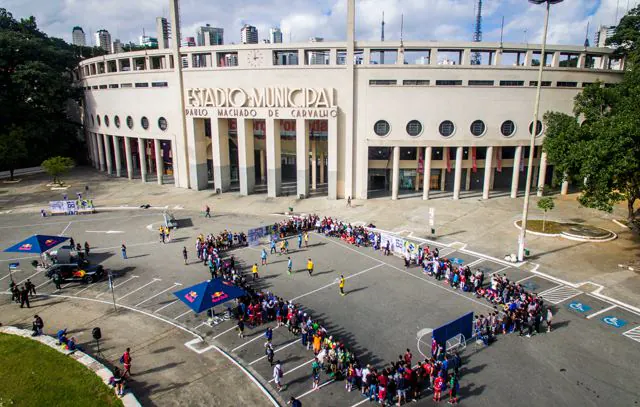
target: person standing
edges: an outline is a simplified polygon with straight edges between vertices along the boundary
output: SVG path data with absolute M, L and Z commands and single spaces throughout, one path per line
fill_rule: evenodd
M 276 242 L 275 238 L 272 237 L 270 244 L 270 254 L 273 254 L 277 252 L 276 247 Z
M 186 247 L 187 246 L 183 246 L 183 250 L 182 251 L 184 263 L 186 266 L 188 263 L 188 253 Z
M 27 279 L 25 286 L 28 290 L 29 294 L 36 295 L 36 286 L 29 280 L 31 279 Z
M 347 207 L 351 207 L 351 196 L 348 196 L 347 201 Z
M 257 263 L 253 263 L 255 264 L 252 267 L 252 272 L 253 280 L 255 280 L 259 278 L 258 271 L 258 267 Z
M 303 238 L 302 235 L 301 231 L 298 235 L 297 239 L 298 245 L 298 249 L 301 249 L 302 245 Z
M 205 218 L 211 218 L 210 208 L 207 204 L 205 207 Z
M 312 276 L 313 271 L 314 267 L 314 264 L 311 258 L 309 258 L 307 262 L 307 269 L 309 276 Z
M 237 324 L 238 334 L 239 337 L 244 338 L 244 330 L 245 326 L 244 321 L 244 317 L 240 317 Z
M 35 316 L 34 314 L 33 326 L 34 336 L 37 336 L 42 335 L 43 331 L 43 327 L 44 325 L 43 321 L 40 316 L 36 314 Z
M 53 279 L 55 286 L 56 289 L 59 290 L 61 289 L 61 278 L 60 274 L 56 273 L 53 275 Z
M 161 243 L 165 243 L 165 234 L 164 227 L 161 225 L 159 228 L 160 241 Z
M 312 388 L 313 390 L 317 390 L 319 388 L 320 374 L 321 369 L 320 364 L 317 358 L 314 358 L 314 360 L 311 367 L 312 371 Z
M 84 243 L 84 247 L 85 257 L 88 258 L 90 250 L 90 246 L 88 242 L 86 240 Z
M 131 366 L 132 358 L 130 355 L 130 348 L 126 348 L 126 350 L 120 359 L 124 366 L 124 368 L 123 377 L 128 376 L 126 375 L 131 376 Z
M 282 378 L 284 375 L 283 369 L 280 360 L 277 360 L 275 366 L 273 370 L 273 378 L 276 385 L 276 387 L 279 392 L 283 390 L 282 382 Z
M 267 254 L 266 249 L 262 248 L 261 257 L 261 264 L 263 265 L 267 265 Z
M 292 396 L 288 402 L 287 401 L 287 405 L 289 405 L 292 407 L 302 407 L 302 405 L 301 401 Z
M 265 348 L 265 352 L 267 359 L 270 364 L 270 366 L 273 366 L 274 351 L 273 344 L 269 341 L 264 344 Z
M 449 386 L 449 398 L 448 403 L 454 405 L 458 403 L 458 398 L 457 394 L 459 390 L 459 382 L 458 378 L 456 374 L 452 374 L 450 379 Z
M 441 375 L 439 375 L 435 378 L 434 382 L 433 391 L 434 391 L 433 396 L 433 401 L 438 402 L 441 400 L 441 393 L 444 387 L 444 381 Z
M 305 248 L 308 248 L 309 236 L 308 232 L 305 231 L 304 234 L 303 238 L 304 240 Z
M 123 260 L 124 259 L 128 259 L 127 254 L 127 249 L 125 244 L 124 241 L 121 247 L 121 252 Z
M 288 257 L 287 266 L 287 271 L 290 276 L 292 272 L 292 261 L 290 257 Z
M 165 227 L 165 231 L 166 241 L 168 244 L 171 240 L 171 230 L 169 226 Z
M 20 291 L 20 299 L 21 303 L 20 308 L 24 308 L 23 307 L 26 303 L 27 308 L 30 308 L 29 299 L 29 294 L 28 290 L 25 285 Z
M 345 279 L 343 275 L 341 275 L 339 281 L 339 291 L 341 296 L 345 296 L 344 290 L 345 284 Z
M 547 333 L 550 333 L 551 331 L 553 316 L 553 314 L 550 308 L 547 308 L 546 319 L 547 329 Z

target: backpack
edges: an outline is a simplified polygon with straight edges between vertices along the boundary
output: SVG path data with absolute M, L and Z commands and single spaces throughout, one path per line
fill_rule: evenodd
M 120 357 L 119 362 L 122 364 L 124 364 L 124 354 Z

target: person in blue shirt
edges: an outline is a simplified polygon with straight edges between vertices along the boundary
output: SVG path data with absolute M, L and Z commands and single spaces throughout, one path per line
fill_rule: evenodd
M 298 249 L 301 249 L 302 245 L 302 233 L 299 233 L 298 236 Z
M 273 331 L 271 327 L 270 327 L 266 329 L 265 333 L 265 337 L 269 343 L 272 341 L 273 333 Z
M 266 249 L 263 248 L 261 254 L 261 264 L 263 265 L 267 265 L 267 254 Z
M 288 257 L 287 267 L 287 271 L 290 276 L 292 272 L 292 261 L 290 257 Z
M 276 240 L 272 238 L 271 242 L 270 243 L 270 253 L 273 254 L 277 252 L 276 249 Z

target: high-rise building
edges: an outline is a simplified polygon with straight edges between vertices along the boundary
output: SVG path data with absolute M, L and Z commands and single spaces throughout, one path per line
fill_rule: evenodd
M 224 32 L 223 28 L 213 27 L 208 24 L 204 26 L 199 27 L 196 33 L 196 42 L 197 46 L 216 45 L 224 45 Z
M 121 53 L 124 52 L 123 46 L 120 40 L 118 39 L 117 39 L 112 42 L 111 54 Z
M 258 31 L 256 27 L 246 24 L 242 27 L 241 32 L 241 43 L 244 44 L 256 44 L 259 42 L 258 39 Z
M 163 17 L 156 17 L 156 33 L 158 40 L 158 49 L 165 49 L 169 48 L 169 40 L 171 37 L 171 30 L 170 25 L 167 19 Z
M 272 43 L 281 43 L 283 42 L 283 38 L 282 33 L 280 28 L 276 27 L 272 28 L 270 28 L 270 37 L 269 42 Z
M 606 40 L 614 35 L 616 26 L 600 26 L 598 30 L 595 33 L 595 39 L 594 46 L 599 47 L 606 47 Z
M 74 26 L 72 30 L 72 44 L 78 46 L 85 46 L 86 44 L 86 38 L 85 34 L 83 30 L 80 26 Z
M 196 46 L 196 42 L 194 37 L 186 37 L 182 40 L 181 45 L 183 47 L 191 47 Z
M 111 36 L 109 32 L 104 29 L 100 29 L 95 34 L 95 45 L 110 54 L 112 46 Z
M 146 36 L 148 35 L 144 35 L 139 37 L 139 45 L 142 46 L 149 48 L 158 48 L 158 39 L 154 37 Z

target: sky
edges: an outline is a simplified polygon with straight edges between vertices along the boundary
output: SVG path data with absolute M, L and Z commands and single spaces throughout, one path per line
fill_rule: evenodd
M 195 35 L 197 27 L 207 24 L 224 28 L 224 43 L 240 43 L 240 27 L 246 23 L 258 27 L 260 40 L 269 36 L 269 27 L 280 27 L 283 32 L 284 42 L 306 42 L 311 37 L 321 37 L 327 40 L 344 40 L 346 36 L 346 0 L 181 0 L 180 5 L 183 37 Z M 82 27 L 87 36 L 87 43 L 94 41 L 92 33 L 100 29 L 107 29 L 114 39 L 137 42 L 144 29 L 147 35 L 155 36 L 155 17 L 160 16 L 169 17 L 169 0 L 3 0 L 0 6 L 7 9 L 17 18 L 35 16 L 39 27 L 50 36 L 60 37 L 70 42 L 72 28 L 77 25 Z M 474 29 L 476 0 L 356 0 L 356 40 L 380 40 L 382 12 L 384 12 L 386 40 L 399 40 L 401 35 L 401 19 L 404 14 L 403 37 L 405 41 L 433 40 L 444 41 L 471 41 Z M 549 43 L 583 45 L 589 24 L 588 38 L 593 45 L 595 28 L 600 25 L 613 25 L 625 14 L 627 7 L 633 8 L 640 0 L 567 0 L 552 7 L 548 38 Z M 504 42 L 537 43 L 541 41 L 544 6 L 533 5 L 526 0 L 483 0 L 483 41 L 500 41 L 501 21 L 504 16 Z

